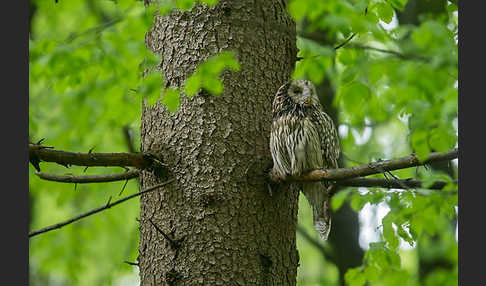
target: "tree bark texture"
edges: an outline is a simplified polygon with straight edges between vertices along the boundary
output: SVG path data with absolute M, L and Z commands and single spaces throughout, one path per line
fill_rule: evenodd
M 141 133 L 141 151 L 159 155 L 169 171 L 165 175 L 142 171 L 140 189 L 162 182 L 165 176 L 174 177 L 177 181 L 160 190 L 141 197 L 139 261 L 141 285 L 295 285 L 298 261 L 295 238 L 298 206 L 298 189 L 284 187 L 269 193 L 263 179 L 264 169 L 272 165 L 269 149 L 269 138 L 271 122 L 271 103 L 278 88 L 289 79 L 294 68 L 297 50 L 296 45 L 295 24 L 285 10 L 284 2 L 279 0 L 221 0 L 212 8 L 200 4 L 188 12 L 174 11 L 164 17 L 157 16 L 153 27 L 146 36 L 146 46 L 163 57 L 160 68 L 164 76 L 164 87 L 180 87 L 200 63 L 213 55 L 225 50 L 234 51 L 242 70 L 223 72 L 224 93 L 220 96 L 211 95 L 203 90 L 190 99 L 182 95 L 179 111 L 171 114 L 160 102 L 154 107 L 143 106 Z

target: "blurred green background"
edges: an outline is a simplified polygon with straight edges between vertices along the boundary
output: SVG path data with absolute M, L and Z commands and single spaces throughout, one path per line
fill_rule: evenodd
M 286 7 L 297 23 L 299 57 L 293 77 L 310 79 L 316 84 L 325 108 L 337 121 L 344 154 L 340 164 L 348 166 L 407 155 L 413 151 L 422 158 L 432 151 L 445 151 L 457 146 L 457 67 L 457 1 L 427 0 L 292 0 Z M 141 73 L 159 59 L 145 49 L 144 36 L 152 24 L 155 7 L 145 8 L 142 1 L 77 0 L 73 1 L 38 1 L 30 0 L 29 67 L 29 136 L 32 143 L 46 137 L 43 144 L 69 151 L 87 152 L 94 147 L 93 152 L 138 152 L 142 97 L 154 102 L 161 93 L 160 75 L 151 74 L 144 80 Z M 348 188 L 333 197 L 332 206 L 335 212 L 347 207 L 359 220 L 359 236 L 348 244 L 358 245 L 363 256 L 361 264 L 345 266 L 346 285 L 408 285 L 457 285 L 457 183 L 457 159 L 452 164 L 406 169 L 392 172 L 400 178 L 418 178 L 430 183 L 438 179 L 450 182 L 445 191 Z M 123 262 L 137 260 L 139 201 L 135 199 L 61 229 L 30 238 L 30 285 L 138 285 L 138 269 Z M 41 181 L 29 166 L 29 187 L 31 210 L 30 231 L 58 222 L 105 204 L 110 197 L 117 198 L 125 182 L 77 185 Z M 311 224 L 311 211 L 306 200 L 301 196 L 297 242 L 300 258 L 298 285 L 343 285 L 339 269 L 347 258 L 340 255 L 335 243 L 320 241 Z M 55 164 L 41 163 L 42 172 L 83 174 L 84 167 L 65 168 Z M 160 1 L 162 14 L 173 8 L 188 9 L 194 4 L 192 0 Z M 231 57 L 216 57 L 206 68 L 221 64 L 237 69 Z M 87 168 L 86 174 L 122 172 L 123 168 Z M 138 192 L 137 180 L 130 180 L 124 191 L 124 195 Z M 177 109 L 179 97 L 178 90 L 165 104 L 172 110 Z M 217 92 L 220 87 L 202 76 L 200 83 Z M 346 225 L 334 224 L 346 233 Z

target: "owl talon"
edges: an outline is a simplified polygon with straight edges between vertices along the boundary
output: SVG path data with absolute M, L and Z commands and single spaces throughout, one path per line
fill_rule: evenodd
M 329 184 L 331 185 L 327 186 L 326 191 L 329 195 L 329 197 L 332 197 L 335 193 L 337 189 L 337 187 L 336 189 L 337 185 L 333 183 L 334 184 Z

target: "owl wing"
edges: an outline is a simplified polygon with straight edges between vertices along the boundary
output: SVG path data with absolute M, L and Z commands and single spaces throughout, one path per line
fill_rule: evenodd
M 286 116 L 282 116 L 282 111 L 285 106 L 285 94 L 290 84 L 291 83 L 286 83 L 279 88 L 272 104 L 272 118 L 273 116 L 270 138 L 270 149 L 274 163 L 274 168 L 280 176 L 285 176 L 290 173 L 290 157 L 287 151 L 286 140 L 290 133 L 290 117 Z
M 338 168 L 338 164 L 337 161 L 339 157 L 340 152 L 340 148 L 339 137 L 336 129 L 332 120 L 325 112 L 320 110 L 316 114 L 315 121 L 318 126 L 318 130 L 320 139 L 320 145 L 324 164 L 323 168 Z

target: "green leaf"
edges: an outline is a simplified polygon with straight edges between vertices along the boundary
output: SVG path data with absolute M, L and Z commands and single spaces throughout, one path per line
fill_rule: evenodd
M 189 98 L 195 95 L 199 90 L 201 86 L 201 75 L 200 73 L 196 73 L 192 75 L 186 80 L 185 86 L 185 90 L 186 96 L 190 97 Z
M 388 246 L 392 249 L 397 249 L 399 245 L 399 240 L 397 236 L 395 235 L 395 231 L 392 226 L 393 222 L 393 216 L 392 212 L 390 212 L 382 219 L 383 231 L 383 235 L 385 240 L 388 244 Z
M 159 97 L 162 89 L 162 81 L 161 76 L 160 74 L 156 72 L 152 72 L 147 75 L 142 81 L 142 83 L 139 87 L 139 91 L 142 95 L 147 101 L 147 104 L 150 106 L 154 105 Z
M 447 11 L 450 13 L 457 11 L 458 9 L 457 5 L 453 3 L 449 3 L 447 6 Z
M 355 50 L 351 49 L 339 49 L 337 54 L 337 58 L 339 62 L 340 62 L 344 65 L 351 65 L 355 63 L 356 61 L 357 56 L 357 52 Z
M 407 0 L 388 0 L 389 3 L 395 8 L 401 10 L 403 10 L 407 2 Z
M 397 230 L 397 234 L 412 247 L 414 246 L 414 241 L 413 239 L 403 227 L 402 225 L 398 225 Z
M 353 81 L 357 78 L 358 74 L 358 70 L 356 67 L 352 66 L 347 66 L 341 74 L 341 84 L 345 84 L 349 83 Z
M 374 265 L 370 265 L 365 268 L 364 273 L 365 276 L 368 281 L 375 281 L 379 279 L 380 275 L 382 272 L 379 268 Z
M 366 283 L 366 279 L 362 267 L 355 267 L 357 268 L 352 268 L 347 271 L 345 275 L 345 280 L 349 286 L 361 286 L 365 284 Z
M 173 112 L 177 111 L 177 110 L 180 105 L 180 94 L 179 89 L 166 89 L 165 91 L 164 89 L 164 94 L 161 101 L 166 105 L 169 111 Z
M 218 0 L 203 0 L 200 2 L 207 4 L 209 6 L 215 6 L 218 2 Z
M 384 22 L 388 24 L 392 21 L 394 13 L 394 11 L 392 7 L 387 3 L 380 2 L 376 4 L 377 10 L 378 15 L 380 19 Z
M 411 144 L 414 151 L 417 157 L 420 161 L 424 160 L 428 156 L 431 151 L 429 146 L 428 143 L 428 132 L 424 130 L 419 130 L 417 131 L 412 133 L 411 140 Z
M 354 211 L 358 211 L 362 209 L 367 202 L 359 193 L 356 193 L 352 195 L 350 203 L 351 206 Z
M 205 89 L 214 95 L 220 95 L 223 91 L 223 84 L 221 80 L 217 77 L 207 77 L 203 80 L 203 84 L 202 84 Z
M 435 151 L 439 152 L 443 152 L 452 149 L 456 145 L 457 141 L 457 137 L 454 130 L 448 130 L 443 126 L 442 125 L 432 130 L 431 129 L 429 141 L 430 145 Z
M 216 58 L 217 60 L 222 62 L 224 66 L 232 70 L 238 71 L 241 68 L 239 63 L 233 52 L 229 51 L 222 51 Z
M 343 204 L 349 196 L 349 194 L 354 190 L 350 188 L 348 188 L 338 192 L 334 195 L 332 197 L 331 202 L 331 206 L 334 211 L 337 211 Z
M 292 0 L 288 5 L 288 10 L 290 15 L 297 21 L 302 19 L 308 12 L 309 6 L 308 1 Z
M 177 9 L 182 10 L 187 10 L 191 9 L 194 5 L 195 0 L 177 0 L 176 3 L 176 5 Z

